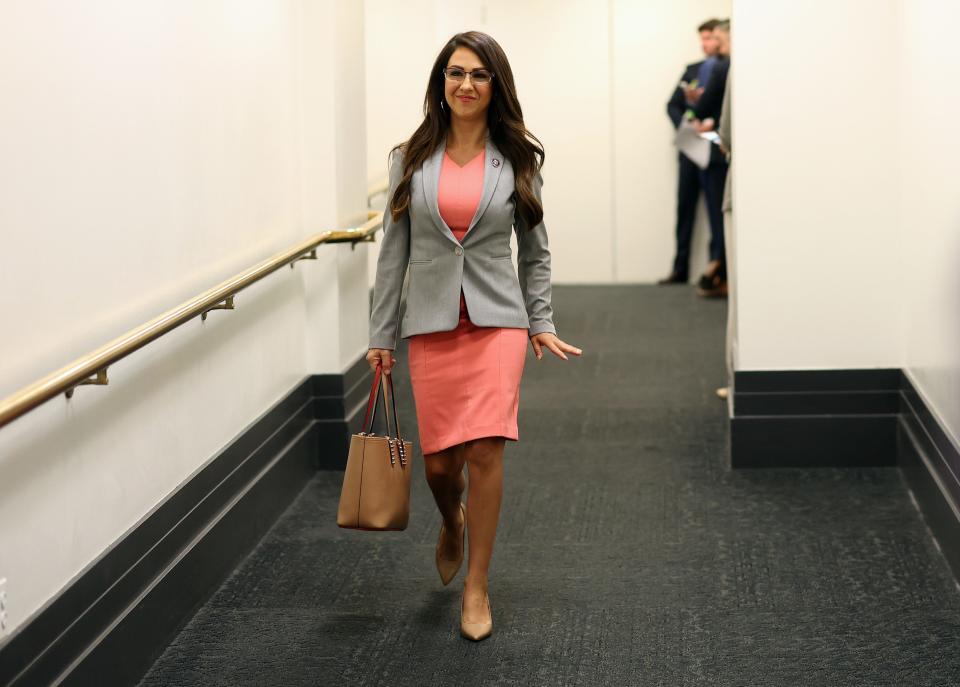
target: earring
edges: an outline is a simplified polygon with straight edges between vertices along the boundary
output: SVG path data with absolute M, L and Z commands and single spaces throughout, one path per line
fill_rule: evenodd
M 440 101 L 440 107 L 442 111 L 445 110 L 445 106 L 444 101 L 442 98 Z

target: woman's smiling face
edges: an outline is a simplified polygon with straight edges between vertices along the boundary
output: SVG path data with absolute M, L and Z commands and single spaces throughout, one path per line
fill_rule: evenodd
M 446 103 L 453 115 L 464 119 L 485 118 L 492 98 L 492 81 L 486 84 L 475 84 L 471 74 L 459 83 L 446 79 L 444 92 Z M 467 48 L 459 47 L 451 54 L 446 67 L 461 69 L 469 74 L 476 70 L 486 70 L 487 68 L 476 54 Z

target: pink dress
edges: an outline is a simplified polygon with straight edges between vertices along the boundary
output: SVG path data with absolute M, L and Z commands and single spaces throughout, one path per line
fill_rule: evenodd
M 517 419 L 520 384 L 528 342 L 528 330 L 517 328 L 479 327 L 471 322 L 461 288 L 459 324 L 452 331 L 413 335 L 409 341 L 409 365 L 422 453 L 431 454 L 475 438 L 498 436 L 514 441 L 519 439 Z M 438 192 L 439 212 L 458 240 L 462 241 L 475 214 L 482 194 L 485 153 L 481 153 L 461 168 L 445 153 L 442 163 Z

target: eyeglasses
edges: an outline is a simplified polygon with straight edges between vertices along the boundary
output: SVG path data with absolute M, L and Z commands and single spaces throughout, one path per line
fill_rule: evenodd
M 468 71 L 458 67 L 448 67 L 441 70 L 447 80 L 456 83 L 462 83 L 468 75 L 474 85 L 487 85 L 492 81 L 494 74 L 485 69 L 479 69 Z

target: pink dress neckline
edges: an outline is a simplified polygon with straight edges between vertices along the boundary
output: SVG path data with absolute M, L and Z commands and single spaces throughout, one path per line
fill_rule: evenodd
M 478 160 L 482 159 L 485 155 L 485 149 L 481 149 L 481 151 L 467 162 L 463 165 L 458 164 L 449 154 L 445 149 L 444 155 L 449 161 L 459 169 L 465 169 Z

